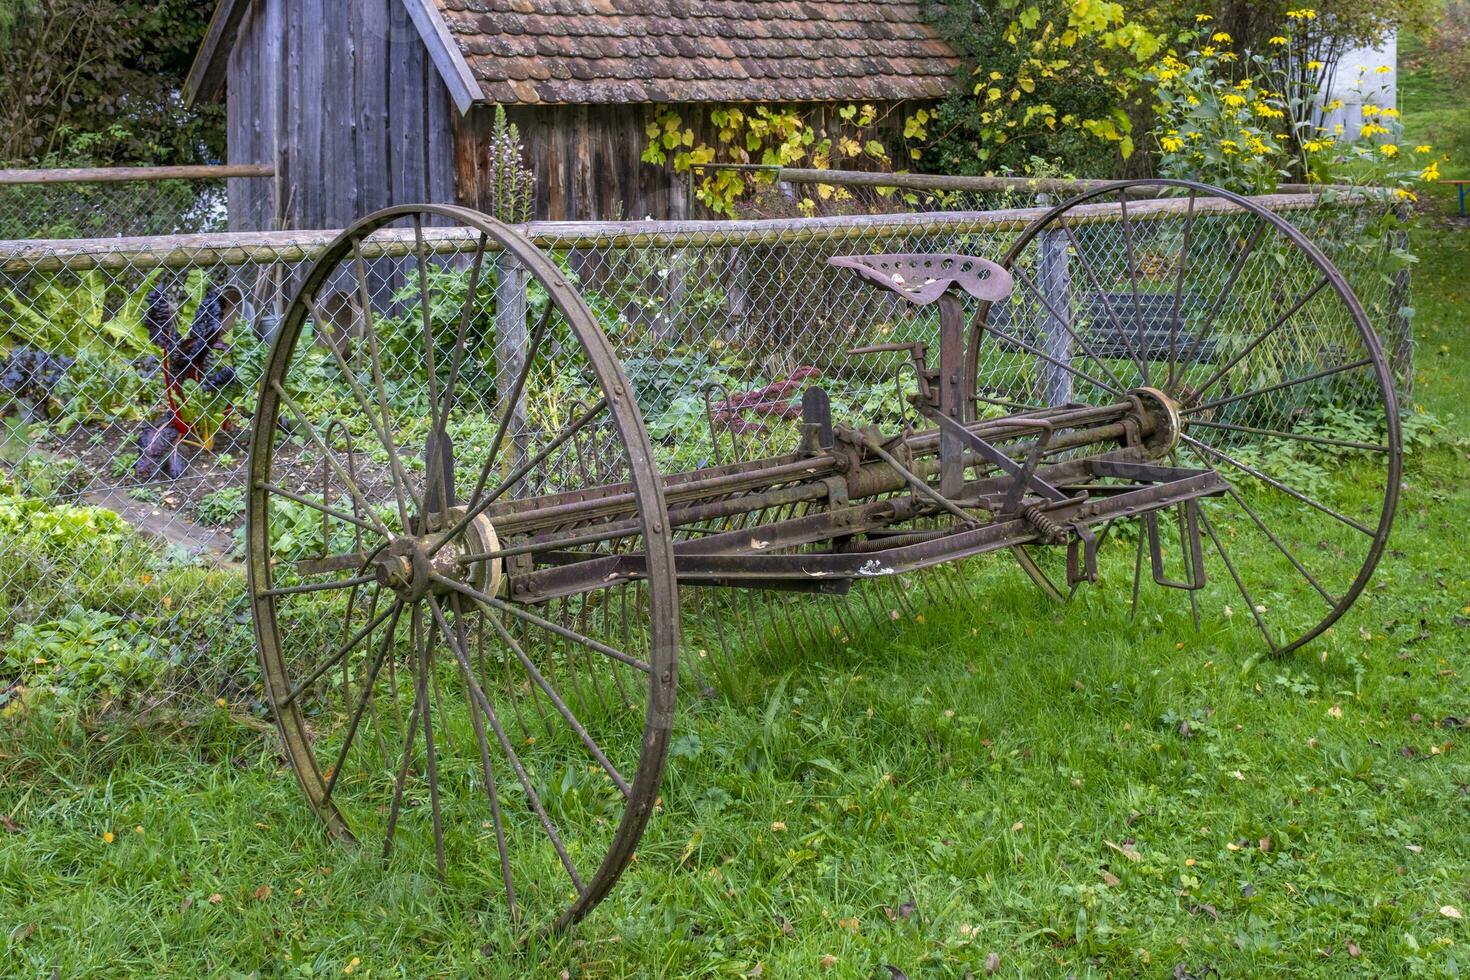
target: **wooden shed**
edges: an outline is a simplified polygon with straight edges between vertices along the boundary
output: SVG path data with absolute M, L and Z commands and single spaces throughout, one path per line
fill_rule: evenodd
M 937 99 L 949 90 L 959 59 L 923 20 L 920 0 L 220 0 L 185 87 L 188 100 L 227 98 L 229 162 L 274 164 L 273 180 L 236 181 L 230 192 L 232 225 L 244 229 L 339 227 L 370 210 L 396 203 L 457 201 L 474 207 L 483 197 L 487 139 L 495 105 L 502 105 L 519 128 L 536 178 L 536 217 L 553 219 L 676 218 L 691 215 L 687 177 L 641 161 L 647 122 L 661 103 L 693 120 L 697 103 L 813 104 L 812 109 L 863 101 L 885 108 Z

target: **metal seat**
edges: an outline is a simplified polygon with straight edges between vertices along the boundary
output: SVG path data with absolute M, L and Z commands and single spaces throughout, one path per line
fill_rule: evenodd
M 849 269 L 879 286 L 895 293 L 915 305 L 930 305 L 954 287 L 962 290 L 978 300 L 994 302 L 1006 299 L 1012 293 L 1013 281 L 1009 272 L 994 262 L 975 257 L 952 254 L 880 254 L 876 255 L 834 256 L 828 259 L 829 266 Z

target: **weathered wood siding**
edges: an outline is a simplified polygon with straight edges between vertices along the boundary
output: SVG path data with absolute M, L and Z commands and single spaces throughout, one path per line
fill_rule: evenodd
M 679 219 L 706 216 L 703 208 L 691 198 L 688 174 L 675 174 L 671 166 L 642 163 L 641 155 L 647 143 L 646 126 L 656 110 L 651 104 L 573 106 L 507 107 L 507 117 L 519 128 L 528 160 L 536 174 L 535 218 L 549 220 Z M 461 203 L 474 207 L 489 201 L 487 148 L 493 119 L 492 107 L 479 106 L 457 121 L 456 162 Z M 889 136 L 901 131 L 905 114 L 923 103 L 890 103 L 880 105 L 884 115 L 878 130 Z M 811 122 L 819 128 L 829 120 L 832 132 L 838 132 L 837 104 L 821 106 Z M 687 121 L 705 117 L 701 107 L 678 104 L 670 107 Z M 713 144 L 716 135 L 711 131 L 698 133 L 701 139 Z
M 457 115 L 401 0 L 254 0 L 230 56 L 228 75 L 228 146 L 230 162 L 275 164 L 274 180 L 239 180 L 230 183 L 230 226 L 242 230 L 340 228 L 370 211 L 393 204 L 455 201 L 455 182 L 452 117 Z

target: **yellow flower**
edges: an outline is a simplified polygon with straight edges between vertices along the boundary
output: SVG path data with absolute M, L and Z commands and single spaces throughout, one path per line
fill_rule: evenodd
M 1202 49 L 1201 54 L 1205 57 L 1211 57 L 1215 55 L 1216 49 L 1211 46 L 1207 46 Z
M 1413 201 L 1417 201 L 1418 199 L 1414 193 L 1404 188 L 1396 188 L 1394 192 L 1395 196 L 1402 200 Z
M 1222 31 L 1216 33 L 1211 36 L 1212 42 L 1228 44 L 1232 41 L 1231 35 Z
M 1277 35 L 1269 38 L 1268 43 L 1275 45 L 1286 45 L 1290 42 L 1286 37 Z
M 1378 116 L 1382 111 L 1379 107 L 1366 103 L 1361 106 L 1361 112 L 1364 118 L 1373 118 Z
M 1223 96 L 1221 100 L 1225 105 L 1234 108 L 1238 108 L 1242 107 L 1247 103 L 1245 97 L 1237 94 L 1231 93 Z
M 1385 65 L 1380 65 L 1375 69 L 1375 73 L 1380 74 L 1386 74 L 1392 72 L 1392 67 Z
M 1421 154 L 1426 154 L 1432 152 L 1432 146 L 1425 144 L 1423 145 L 1419 145 L 1415 147 L 1415 152 Z
M 1167 136 L 1161 139 L 1161 148 L 1167 152 L 1177 152 L 1183 149 L 1185 145 L 1184 141 L 1177 136 Z
M 1399 118 L 1401 113 L 1398 109 L 1390 107 L 1391 108 L 1386 108 L 1381 111 L 1382 116 L 1386 118 Z
M 1344 102 L 1340 99 L 1333 99 L 1327 104 L 1326 108 L 1330 111 L 1334 111 L 1343 108 Z
M 1313 60 L 1307 63 L 1308 70 L 1317 71 L 1324 67 L 1324 62 Z
M 1421 179 L 1427 182 L 1432 182 L 1438 180 L 1440 176 L 1438 168 L 1438 161 L 1432 161 L 1420 174 Z
M 1213 20 L 1212 15 L 1205 13 L 1200 13 L 1196 15 L 1195 19 L 1197 23 L 1205 23 Z
M 1379 146 L 1380 151 L 1385 157 L 1392 158 L 1398 155 L 1399 149 L 1396 144 L 1386 143 Z
M 1293 19 L 1302 20 L 1307 20 L 1314 19 L 1317 15 L 1315 9 L 1309 8 L 1302 8 L 1300 9 L 1287 11 L 1286 16 Z

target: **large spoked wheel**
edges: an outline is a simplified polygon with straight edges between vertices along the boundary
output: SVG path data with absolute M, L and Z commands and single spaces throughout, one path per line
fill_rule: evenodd
M 1184 513 L 1108 529 L 1117 537 L 1135 537 L 1133 548 L 1111 548 L 1116 573 L 1131 575 L 1135 610 L 1142 590 L 1159 580 L 1186 594 L 1196 620 L 1253 622 L 1272 651 L 1285 654 L 1322 635 L 1363 592 L 1386 545 L 1400 486 L 1401 452 L 1398 408 L 1389 369 L 1372 325 L 1348 284 L 1323 253 L 1284 218 L 1239 195 L 1185 180 L 1140 180 L 1109 185 L 1055 207 L 1022 232 L 1003 261 L 1017 282 L 1011 300 L 979 309 L 968 348 L 977 412 L 994 414 L 1069 403 L 1110 404 L 1143 387 L 1161 391 L 1176 405 L 1182 429 L 1168 462 L 1217 472 L 1232 484 L 1227 494 L 1202 501 L 1197 522 L 1200 554 L 1191 552 Z M 1193 580 L 1203 557 L 1204 585 Z
M 250 593 L 264 681 L 286 751 L 308 801 L 333 835 L 382 848 L 386 873 L 433 876 L 502 897 L 484 912 L 486 927 L 510 935 L 573 923 L 606 895 L 630 860 L 657 798 L 675 706 L 678 618 L 669 523 L 649 443 L 629 387 L 592 312 L 550 259 L 508 226 L 462 208 L 425 206 L 383 210 L 344 232 L 309 272 L 280 327 L 262 382 L 253 435 L 247 528 Z M 506 518 L 523 498 L 610 484 L 622 491 L 621 533 L 581 547 L 647 554 L 647 578 L 529 606 L 505 586 L 537 550 L 527 532 L 508 537 Z M 564 531 L 553 519 L 538 531 Z

